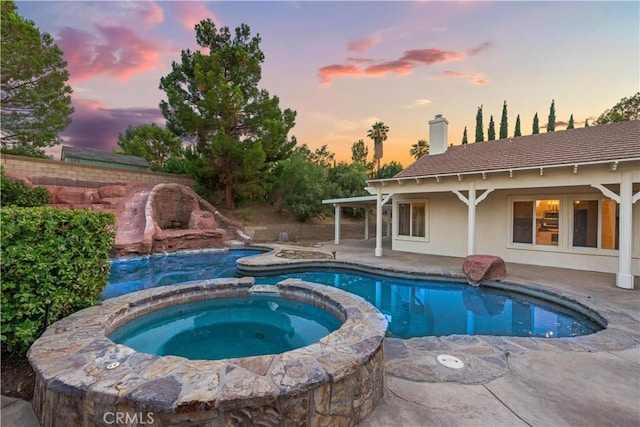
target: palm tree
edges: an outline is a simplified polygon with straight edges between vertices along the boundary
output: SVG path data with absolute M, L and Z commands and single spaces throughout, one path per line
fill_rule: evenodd
M 383 141 L 387 140 L 387 135 L 389 128 L 382 122 L 376 122 L 368 132 L 366 136 L 374 141 L 374 159 L 377 163 L 377 171 L 381 170 L 380 169 L 380 162 L 383 155 Z
M 412 145 L 410 151 L 410 155 L 416 159 L 416 160 L 425 155 L 428 154 L 429 150 L 429 143 L 425 140 L 420 139 L 417 143 L 416 143 Z

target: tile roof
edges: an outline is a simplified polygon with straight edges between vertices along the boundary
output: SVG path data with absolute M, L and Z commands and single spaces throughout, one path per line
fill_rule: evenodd
M 526 168 L 630 159 L 640 159 L 640 120 L 635 120 L 554 132 L 448 147 L 447 151 L 441 154 L 424 156 L 399 173 L 394 178 L 429 176 Z
M 65 161 L 65 158 L 71 158 L 95 161 L 143 167 L 149 168 L 149 163 L 143 157 L 121 154 L 105 152 L 97 150 L 67 146 L 62 146 L 61 160 Z

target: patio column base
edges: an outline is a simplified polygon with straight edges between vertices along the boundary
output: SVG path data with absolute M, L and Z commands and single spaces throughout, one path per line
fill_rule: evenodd
M 620 288 L 627 289 L 634 289 L 634 276 L 631 274 L 620 273 L 616 273 L 616 286 Z
M 376 257 L 381 257 L 383 254 L 383 248 L 381 247 L 376 247 L 374 253 Z

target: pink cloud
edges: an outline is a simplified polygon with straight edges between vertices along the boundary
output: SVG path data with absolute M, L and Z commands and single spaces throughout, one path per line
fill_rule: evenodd
M 209 11 L 203 3 L 195 2 L 174 2 L 176 3 L 171 3 L 177 18 L 187 30 L 193 30 L 196 24 L 205 19 L 210 18 L 219 26 L 219 22 L 213 13 Z
M 139 17 L 145 24 L 150 25 L 157 24 L 163 22 L 164 18 L 164 13 L 162 8 L 157 4 L 151 1 L 146 2 L 141 2 L 137 13 Z
M 448 71 L 443 72 L 437 76 L 434 77 L 435 80 L 440 80 L 450 78 L 456 78 L 467 79 L 471 80 L 474 84 L 483 85 L 488 84 L 489 80 L 482 74 L 478 73 L 468 73 L 453 71 Z
M 75 83 L 90 80 L 91 78 L 103 75 L 114 77 L 122 81 L 128 80 L 131 76 L 163 66 L 160 60 L 161 50 L 155 42 L 138 37 L 133 31 L 122 27 L 109 27 L 97 26 L 97 34 L 86 32 L 68 27 L 61 29 L 56 42 L 63 51 L 70 77 L 70 82 Z
M 492 46 L 492 42 L 486 42 L 465 52 L 461 51 L 450 51 L 432 48 L 407 50 L 399 59 L 380 62 L 370 59 L 363 59 L 351 57 L 347 58 L 347 62 L 359 64 L 366 63 L 374 63 L 362 70 L 352 65 L 333 65 L 319 69 L 319 76 L 321 84 L 329 84 L 334 76 L 344 75 L 349 76 L 364 76 L 377 77 L 392 73 L 403 75 L 411 74 L 416 67 L 421 64 L 427 66 L 464 60 L 466 57 L 479 54 Z M 476 84 L 485 84 L 489 81 L 481 74 L 467 75 L 450 71 L 446 71 L 438 78 L 448 78 L 452 77 L 473 79 Z M 364 39 L 349 43 L 351 48 L 364 47 L 369 39 Z
M 333 77 L 337 75 L 362 75 L 362 70 L 355 66 L 351 65 L 341 65 L 337 64 L 323 67 L 319 69 L 318 74 L 321 83 L 326 84 L 330 83 Z
M 418 62 L 428 65 L 433 65 L 439 63 L 443 63 L 462 60 L 465 56 L 465 54 L 461 52 L 438 50 L 440 49 L 417 49 L 406 51 L 401 59 L 404 60 Z
M 318 72 L 319 79 L 322 84 L 329 84 L 334 76 L 371 77 L 378 77 L 390 73 L 395 73 L 401 75 L 411 74 L 415 65 L 408 61 L 396 60 L 373 65 L 367 67 L 362 69 L 354 65 L 342 65 L 338 64 L 322 67 Z
M 472 48 L 466 51 L 467 56 L 473 56 L 479 54 L 492 47 L 493 43 L 489 41 L 487 41 L 478 46 L 474 48 Z
M 406 75 L 411 74 L 415 66 L 415 65 L 409 61 L 401 59 L 399 60 L 389 61 L 367 67 L 364 71 L 365 74 L 371 76 L 380 76 L 389 73 L 395 73 L 401 75 Z
M 380 36 L 371 36 L 371 37 L 355 40 L 348 43 L 347 48 L 348 51 L 363 52 L 371 48 L 380 41 Z

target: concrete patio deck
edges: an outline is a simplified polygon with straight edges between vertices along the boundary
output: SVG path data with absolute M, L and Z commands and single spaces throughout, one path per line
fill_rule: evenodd
M 640 282 L 636 276 L 635 290 L 616 289 L 614 275 L 599 273 L 507 263 L 507 282 L 549 290 L 585 305 L 604 316 L 609 323 L 606 330 L 587 337 L 530 341 L 535 344 L 527 345 L 525 339 L 506 339 L 498 337 L 447 337 L 389 341 L 385 351 L 388 358 L 385 395 L 381 403 L 360 425 L 368 427 L 381 426 L 640 426 Z M 345 241 L 339 245 L 324 243 L 313 248 L 270 245 L 279 248 L 336 252 L 337 261 L 356 262 L 362 265 L 395 270 L 460 276 L 463 259 L 458 258 L 391 252 L 386 241 L 384 257 L 373 257 L 373 241 Z M 504 364 L 490 369 L 491 375 L 487 376 L 487 364 L 467 363 L 468 373 L 462 377 L 437 375 L 437 382 L 426 372 L 430 369 L 448 369 L 436 366 L 433 356 L 443 350 L 466 361 L 474 361 L 488 351 L 493 351 Z M 23 427 L 35 425 L 27 403 L 2 398 L 2 425 Z M 20 410 L 9 410 L 18 403 Z M 435 342 L 441 348 L 431 348 Z
M 621 334 L 598 348 L 574 351 L 570 349 L 562 350 L 552 347 L 527 349 L 518 354 L 511 352 L 506 372 L 497 378 L 483 384 L 462 384 L 454 382 L 433 382 L 413 381 L 387 373 L 386 393 L 382 402 L 360 426 L 633 426 L 640 426 L 640 331 L 637 327 L 640 320 L 640 282 L 636 276 L 634 291 L 615 288 L 615 275 L 609 274 L 507 263 L 507 276 L 504 281 L 533 285 L 545 289 L 552 289 L 565 296 L 573 296 L 604 316 L 609 322 L 608 329 L 617 329 Z M 463 259 L 393 252 L 387 247 L 382 258 L 373 257 L 373 241 L 347 241 L 340 245 L 325 244 L 317 250 L 336 251 L 336 259 L 349 259 L 374 266 L 436 272 L 440 270 L 461 273 Z M 447 353 L 459 356 L 464 360 L 467 349 L 460 347 L 461 353 L 457 353 L 454 347 L 447 349 Z M 570 342 L 578 339 L 561 339 Z

